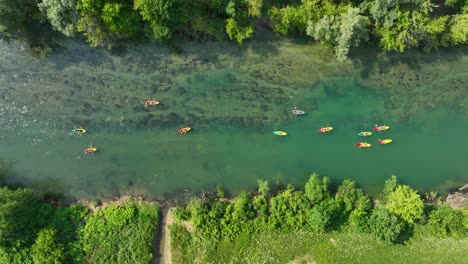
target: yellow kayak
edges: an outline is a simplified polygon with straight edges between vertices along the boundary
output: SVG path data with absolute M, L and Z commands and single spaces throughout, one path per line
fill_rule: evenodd
M 191 128 L 189 127 L 186 127 L 182 128 L 178 130 L 177 129 L 177 133 L 182 134 L 184 134 L 191 130 Z
M 97 151 L 97 148 L 90 146 L 90 147 L 83 150 L 84 154 L 90 153 L 94 154 L 93 153 Z
M 362 132 L 358 133 L 358 135 L 364 137 L 373 135 L 372 134 L 372 132 L 365 131 L 367 132 Z
M 370 148 L 372 145 L 366 142 L 359 142 L 355 144 L 357 145 L 356 146 L 360 148 Z
M 379 144 L 388 144 L 392 142 L 392 139 L 386 139 L 380 140 L 379 138 L 378 143 Z
M 390 127 L 386 125 L 381 126 L 375 125 L 374 128 L 374 130 L 379 132 L 388 130 Z
M 323 128 L 319 128 L 318 131 L 320 133 L 324 133 L 329 132 L 334 129 L 332 128 L 334 127 L 321 127 Z
M 286 132 L 282 131 L 274 131 L 273 133 L 276 135 L 282 136 L 286 136 L 288 134 Z

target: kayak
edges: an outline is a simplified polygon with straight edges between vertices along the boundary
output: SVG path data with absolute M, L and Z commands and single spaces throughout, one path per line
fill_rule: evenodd
M 362 132 L 358 133 L 358 135 L 364 137 L 373 135 L 372 134 L 372 132 L 369 132 L 365 131 L 367 132 Z
M 301 110 L 296 109 L 292 110 L 292 113 L 297 115 L 301 115 L 305 114 L 305 111 Z
M 355 144 L 357 145 L 356 146 L 360 148 L 368 148 L 372 146 L 372 145 L 366 142 L 359 142 Z
M 80 128 L 76 128 L 72 129 L 72 132 L 77 133 L 81 135 L 87 132 L 86 131 L 86 130 L 81 127 Z
M 90 146 L 90 147 L 83 150 L 84 154 L 91 153 L 93 153 L 97 151 L 97 148 Z
M 178 130 L 177 129 L 177 133 L 182 134 L 184 134 L 191 130 L 191 128 L 189 127 L 186 127 L 182 128 Z
M 323 128 L 319 128 L 317 131 L 320 133 L 324 133 L 329 132 L 334 129 L 332 128 L 334 127 L 321 127 Z
M 157 105 L 160 103 L 154 99 L 152 100 L 147 99 L 149 100 L 145 100 L 144 103 L 145 107 L 149 105 Z
M 288 134 L 286 132 L 282 131 L 275 131 L 273 133 L 276 135 L 281 136 L 285 136 Z
M 388 144 L 392 142 L 392 139 L 382 139 L 384 140 L 379 139 L 378 142 L 378 144 Z
M 373 129 L 374 129 L 374 130 L 379 132 L 388 130 L 390 127 L 386 125 L 381 126 L 375 125 Z

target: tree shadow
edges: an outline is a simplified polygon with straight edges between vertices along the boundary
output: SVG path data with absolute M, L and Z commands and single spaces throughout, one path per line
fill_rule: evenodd
M 382 72 L 392 66 L 402 64 L 408 65 L 409 68 L 418 70 L 423 64 L 435 63 L 442 60 L 444 61 L 453 62 L 460 61 L 463 57 L 468 55 L 468 49 L 461 47 L 455 47 L 436 49 L 429 52 L 425 52 L 417 49 L 408 50 L 402 53 L 394 52 L 395 51 L 388 52 L 384 51 L 376 45 L 374 46 L 366 46 L 353 49 L 349 57 L 354 67 L 361 69 L 361 78 L 366 79 L 369 77 L 372 72 Z

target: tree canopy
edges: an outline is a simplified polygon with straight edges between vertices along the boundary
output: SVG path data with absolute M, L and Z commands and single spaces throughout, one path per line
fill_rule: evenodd
M 373 0 L 351 1 L 313 0 L 287 1 L 235 0 L 184 1 L 180 0 L 56 0 L 0 0 L 0 35 L 8 37 L 21 37 L 31 25 L 48 25 L 54 30 L 68 36 L 75 36 L 77 31 L 83 34 L 92 47 L 112 47 L 119 39 L 129 39 L 145 35 L 149 40 L 160 43 L 164 43 L 180 38 L 216 39 L 220 40 L 229 39 L 241 45 L 254 36 L 258 25 L 267 26 L 280 36 L 309 36 L 333 51 L 338 61 L 346 60 L 351 49 L 359 46 L 366 42 L 377 43 L 386 51 L 404 52 L 409 49 L 419 48 L 428 51 L 441 47 L 467 44 L 468 2 L 464 0 L 448 0 L 444 2 L 429 0 Z
M 420 197 L 416 191 L 405 185 L 400 185 L 392 192 L 388 195 L 387 202 L 385 208 L 409 223 L 413 223 L 421 218 L 423 211 L 423 203 Z

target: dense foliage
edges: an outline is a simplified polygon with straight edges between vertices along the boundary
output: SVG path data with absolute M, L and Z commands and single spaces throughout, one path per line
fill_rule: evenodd
M 111 47 L 119 39 L 128 39 L 145 34 L 148 39 L 158 42 L 168 41 L 177 36 L 192 38 L 210 38 L 221 39 L 228 38 L 241 44 L 254 35 L 257 24 L 266 24 L 280 35 L 298 34 L 312 37 L 334 51 L 338 60 L 342 61 L 346 59 L 351 47 L 356 47 L 370 39 L 378 42 L 384 50 L 401 52 L 413 48 L 429 50 L 442 46 L 466 44 L 468 37 L 468 0 L 447 0 L 443 1 L 425 0 L 374 0 L 354 1 L 310 0 L 278 1 L 248 0 L 209 0 L 205 1 L 167 0 L 0 0 L 0 34 L 9 37 L 13 37 L 23 34 L 27 26 L 39 22 L 67 36 L 73 36 L 78 32 L 82 33 L 92 47 Z
M 62 263 L 149 263 L 152 258 L 152 243 L 155 236 L 158 219 L 158 206 L 151 204 L 142 204 L 133 202 L 120 206 L 110 206 L 93 213 L 81 205 L 75 205 L 67 207 L 56 207 L 40 201 L 32 191 L 27 189 L 12 190 L 3 187 L 0 191 L 0 263 L 22 264 L 31 263 L 57 264 Z
M 371 237 L 386 244 L 405 243 L 413 236 L 416 228 L 427 236 L 459 238 L 468 238 L 468 210 L 455 210 L 439 205 L 424 205 L 418 193 L 407 185 L 399 185 L 395 176 L 386 181 L 384 189 L 378 200 L 374 202 L 360 189 L 356 188 L 354 181 L 345 180 L 334 193 L 330 192 L 329 179 L 313 173 L 301 191 L 290 185 L 275 194 L 271 193 L 266 181 L 258 180 L 259 189 L 256 194 L 242 192 L 230 202 L 224 199 L 203 200 L 194 198 L 185 208 L 177 208 L 175 215 L 180 221 L 189 220 L 195 229 L 191 233 L 181 224 L 175 225 L 172 230 L 175 241 L 173 247 L 177 254 L 188 256 L 197 255 L 195 251 L 203 244 L 210 244 L 214 251 L 221 250 L 224 244 L 217 244 L 221 241 L 236 241 L 235 244 L 251 243 L 250 238 L 265 233 L 299 232 L 304 231 L 319 235 L 334 232 L 354 234 L 361 234 L 365 237 Z M 189 263 L 185 258 L 181 257 L 181 263 Z
M 158 209 L 153 205 L 142 205 L 138 206 L 130 205 L 124 206 L 110 206 L 97 212 L 88 218 L 86 223 L 82 231 L 81 241 L 83 245 L 83 249 L 86 255 L 86 263 L 149 263 L 152 258 L 152 243 L 155 234 L 158 221 Z

